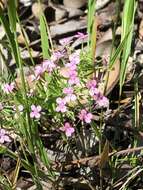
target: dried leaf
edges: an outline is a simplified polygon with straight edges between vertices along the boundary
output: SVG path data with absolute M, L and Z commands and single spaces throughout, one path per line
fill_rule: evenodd
M 139 36 L 142 41 L 143 38 L 143 20 L 141 20 L 139 27 Z
M 116 62 L 110 71 L 107 71 L 105 75 L 103 80 L 104 84 L 103 86 L 100 86 L 100 90 L 103 94 L 105 91 L 105 95 L 108 95 L 110 93 L 117 83 L 119 79 L 120 69 L 120 62 L 118 58 Z M 105 41 L 101 43 L 98 43 L 96 50 L 96 56 L 101 56 L 103 55 L 108 57 L 110 54 L 112 43 L 110 39 L 109 41 Z M 106 93 L 105 90 L 105 86 L 106 88 Z

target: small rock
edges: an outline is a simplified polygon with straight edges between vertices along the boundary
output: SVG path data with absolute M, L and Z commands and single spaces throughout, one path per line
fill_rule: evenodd
M 68 17 L 68 12 L 64 9 L 56 7 L 54 7 L 55 11 L 55 21 L 58 21 L 66 17 L 67 15 Z
M 85 19 L 83 20 L 72 20 L 62 24 L 58 24 L 54 26 L 51 26 L 50 28 L 52 38 L 53 37 L 63 35 L 71 32 L 75 32 L 86 28 L 87 27 L 87 23 Z
M 67 16 L 70 18 L 72 18 L 82 16 L 84 15 L 84 12 L 83 11 L 79 9 L 71 8 L 66 7 L 66 11 L 67 10 L 69 15 Z
M 64 0 L 63 2 L 65 6 L 71 8 L 76 8 L 74 9 L 80 8 L 86 5 L 87 1 L 88 0 L 71 0 L 73 1 L 69 0 Z
M 102 8 L 110 2 L 110 0 L 97 0 L 96 3 L 96 10 L 98 10 Z

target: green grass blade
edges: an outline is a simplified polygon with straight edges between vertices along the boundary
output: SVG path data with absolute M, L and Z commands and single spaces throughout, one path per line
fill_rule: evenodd
M 119 45 L 116 50 L 111 56 L 111 57 L 109 65 L 110 70 L 114 65 L 116 62 L 116 61 L 119 57 L 125 45 L 127 39 L 130 33 L 130 31 L 129 31 Z
M 88 47 L 90 47 L 90 45 L 92 38 L 92 33 L 94 25 L 94 21 L 95 17 L 93 16 L 95 16 L 96 4 L 96 0 L 88 0 L 88 24 L 87 28 L 88 38 Z
M 0 21 L 2 24 L 5 30 L 8 41 L 10 45 L 10 47 L 12 51 L 14 57 L 16 61 L 17 64 L 18 62 L 18 57 L 16 48 L 16 44 L 14 39 L 14 35 L 11 31 L 9 25 L 9 21 L 8 20 L 4 15 L 4 13 L 1 7 L 0 8 Z
M 122 92 L 122 87 L 124 83 L 126 74 L 127 64 L 131 49 L 131 45 L 132 41 L 133 31 L 134 17 L 136 8 L 136 4 L 135 0 L 126 0 L 125 2 L 123 14 L 122 21 L 122 29 L 121 40 L 123 40 L 127 33 L 130 31 L 130 33 L 127 39 L 123 48 L 123 51 L 121 63 L 120 78 L 120 96 Z
M 47 25 L 45 16 L 42 14 L 40 16 L 40 26 L 41 40 L 41 44 L 43 56 L 43 59 L 48 59 L 50 57 L 49 50 L 48 34 L 47 29 Z
M 16 31 L 16 0 L 8 0 L 8 12 L 9 22 L 11 29 L 13 32 Z

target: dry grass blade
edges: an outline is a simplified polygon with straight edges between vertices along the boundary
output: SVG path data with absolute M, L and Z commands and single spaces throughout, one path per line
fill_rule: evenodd
M 99 164 L 102 169 L 108 160 L 109 158 L 109 142 L 107 139 L 103 149 L 100 159 L 100 164 Z
M 142 168 L 140 169 L 139 169 L 133 174 L 129 177 L 119 190 L 125 190 L 126 186 L 128 185 L 131 180 L 132 180 L 137 176 L 143 171 L 143 168 Z
M 12 188 L 15 189 L 16 187 L 16 185 L 18 177 L 21 164 L 21 162 L 19 158 L 18 157 L 16 167 L 13 174 L 11 181 L 12 185 Z

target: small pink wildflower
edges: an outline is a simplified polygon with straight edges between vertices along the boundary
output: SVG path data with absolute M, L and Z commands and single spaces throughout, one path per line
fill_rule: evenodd
M 73 94 L 73 88 L 71 87 L 67 87 L 69 88 L 64 88 L 63 91 L 64 94 Z
M 72 38 L 70 37 L 66 37 L 68 38 L 64 38 L 60 40 L 59 41 L 60 45 L 65 46 L 69 45 L 72 41 Z
M 42 65 L 37 65 L 35 68 L 35 75 L 38 80 L 39 78 L 43 73 L 44 72 L 43 69 Z M 33 78 L 34 80 L 34 77 Z
M 39 106 L 31 105 L 31 108 L 30 117 L 33 118 L 39 119 L 41 115 L 40 113 L 42 109 L 41 106 L 37 105 Z
M 82 122 L 83 121 L 87 123 L 91 123 L 91 121 L 93 117 L 92 113 L 88 112 L 87 111 L 86 109 L 82 109 L 79 114 L 79 118 Z
M 4 129 L 0 129 L 0 144 L 3 144 L 5 142 L 11 142 L 11 141 L 8 135 L 7 135 L 5 130 Z
M 96 103 L 99 108 L 104 107 L 105 108 L 109 107 L 109 102 L 108 98 L 100 94 L 96 99 Z
M 70 69 L 71 71 L 75 71 L 77 69 L 77 65 L 71 62 L 70 62 L 66 64 L 65 63 L 65 67 Z
M 77 32 L 77 34 L 75 36 L 76 38 L 84 40 L 84 39 L 88 37 L 88 35 L 81 32 Z
M 96 80 L 91 80 L 87 82 L 86 86 L 89 90 L 89 91 L 90 96 L 94 97 L 93 96 L 98 94 L 99 92 L 100 91 L 96 88 L 97 84 Z
M 46 71 L 48 71 L 50 74 L 56 67 L 56 66 L 54 62 L 50 60 L 44 60 L 42 66 L 43 66 L 43 70 Z
M 65 100 L 67 101 L 65 102 L 75 101 L 76 100 L 76 96 L 77 95 L 73 94 L 73 88 L 71 87 L 67 87 L 69 88 L 64 88 L 63 91 L 64 94 L 66 94 Z
M 73 75 L 73 77 L 72 75 L 68 81 L 69 84 L 72 85 L 79 85 L 80 83 L 80 82 L 79 78 Z
M 68 81 L 70 85 L 76 84 L 80 84 L 78 83 L 80 82 L 78 77 L 77 76 L 77 71 L 73 69 L 73 70 L 70 68 L 65 68 L 61 73 L 63 77 L 68 78 L 70 79 Z
M 66 122 L 63 127 L 60 128 L 61 131 L 65 132 L 65 133 L 67 137 L 71 137 L 72 135 L 75 131 L 75 130 L 71 125 L 69 122 Z
M 56 61 L 63 57 L 64 57 L 65 53 L 64 49 L 63 51 L 55 51 L 51 57 L 52 62 L 53 61 Z
M 66 100 L 61 98 L 57 98 L 56 101 L 56 102 L 58 105 L 56 108 L 57 113 L 58 112 L 62 112 L 63 113 L 67 111 L 66 102 Z
M 15 87 L 15 86 L 14 82 L 10 83 L 11 84 L 8 83 L 4 84 L 3 87 L 3 91 L 7 94 L 8 94 L 12 93 Z
M 98 85 L 97 84 L 96 80 L 92 80 L 88 81 L 86 85 L 88 89 L 94 88 Z
M 70 55 L 69 54 L 69 59 L 72 64 L 78 65 L 80 62 L 80 51 L 78 51 L 74 53 Z
M 91 97 L 93 97 L 94 100 L 95 98 L 100 92 L 98 88 L 95 88 L 93 87 L 89 89 L 89 93 Z

